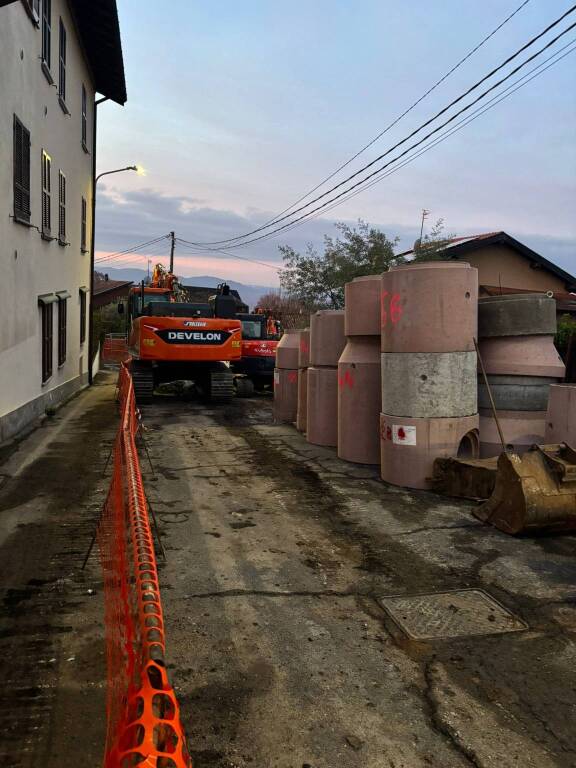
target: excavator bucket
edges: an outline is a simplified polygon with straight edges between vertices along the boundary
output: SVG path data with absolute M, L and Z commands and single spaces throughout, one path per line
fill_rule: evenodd
M 576 529 L 576 451 L 565 443 L 549 445 L 535 445 L 521 456 L 513 453 L 502 453 L 499 457 L 494 491 L 491 497 L 474 512 L 477 518 L 496 527 L 501 531 L 511 534 L 531 533 L 537 531 L 567 531 Z

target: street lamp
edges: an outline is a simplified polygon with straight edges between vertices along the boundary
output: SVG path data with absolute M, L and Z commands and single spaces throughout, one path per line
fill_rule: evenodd
M 141 167 L 134 165 L 103 172 L 95 176 L 95 140 L 94 142 L 93 165 L 93 177 L 91 209 L 92 218 L 91 223 L 90 267 L 89 320 L 88 355 L 88 378 L 89 384 L 93 383 L 92 367 L 93 361 L 93 304 L 94 282 L 95 246 L 95 223 L 96 201 L 96 185 L 100 178 L 107 175 L 128 171 L 135 171 L 140 175 L 144 175 L 144 171 Z M 96 134 L 96 111 L 95 109 L 94 120 L 94 137 Z
M 122 172 L 127 171 L 134 171 L 139 172 L 139 167 L 135 165 L 131 165 L 126 167 L 108 171 L 98 174 L 95 178 L 95 185 L 101 177 L 108 175 Z

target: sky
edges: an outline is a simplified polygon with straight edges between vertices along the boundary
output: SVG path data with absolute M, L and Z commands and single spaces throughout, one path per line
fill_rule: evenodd
M 98 185 L 96 247 L 97 259 L 173 231 L 182 239 L 197 242 L 224 240 L 257 228 L 295 202 L 369 142 L 421 96 L 521 4 L 522 0 L 405 0 L 401 3 L 386 0 L 293 0 L 288 4 L 263 0 L 221 0 L 216 4 L 187 0 L 118 0 L 128 95 L 124 108 L 109 102 L 99 107 L 98 172 L 136 163 L 146 169 L 146 177 L 129 172 L 102 179 Z M 447 234 L 458 235 L 504 230 L 573 274 L 576 270 L 576 51 L 466 127 L 371 188 L 297 227 L 224 255 L 176 245 L 176 273 L 185 276 L 209 274 L 253 284 L 278 285 L 279 244 L 303 250 L 308 242 L 321 248 L 324 234 L 335 235 L 334 222 L 362 219 L 399 239 L 399 250 L 409 249 L 419 233 L 422 208 L 430 211 L 426 226 L 443 217 Z M 321 193 L 393 146 L 467 89 L 569 8 L 569 2 L 530 0 L 525 7 L 422 102 L 314 196 Z M 141 267 L 167 256 L 170 244 L 167 240 L 102 264 Z M 531 66 L 576 38 L 576 27 Z M 552 38 L 556 31 L 514 61 L 519 63 Z M 560 31 L 576 21 L 575 13 L 555 29 Z

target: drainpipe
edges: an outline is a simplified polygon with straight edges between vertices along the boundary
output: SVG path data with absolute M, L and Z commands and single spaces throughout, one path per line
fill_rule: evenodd
M 96 162 L 97 140 L 97 109 L 98 105 L 108 100 L 107 96 L 94 101 L 93 116 L 93 137 L 92 160 L 92 189 L 91 212 L 91 231 L 90 254 L 90 279 L 89 308 L 88 315 L 89 319 L 88 350 L 88 381 L 89 385 L 93 385 L 93 374 L 92 370 L 93 366 L 94 347 L 93 340 L 93 305 L 94 283 L 95 245 L 95 223 L 96 201 Z

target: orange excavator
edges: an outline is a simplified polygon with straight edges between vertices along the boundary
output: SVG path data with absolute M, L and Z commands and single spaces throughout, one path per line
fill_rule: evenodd
M 131 357 L 131 368 L 135 394 L 138 404 L 150 402 L 157 384 L 181 380 L 193 381 L 196 388 L 204 396 L 213 401 L 227 402 L 234 396 L 234 374 L 229 364 L 241 359 L 241 323 L 235 316 L 236 306 L 234 298 L 225 284 L 220 287 L 212 304 L 189 303 L 175 275 L 165 269 L 161 264 L 156 264 L 150 284 L 142 284 L 131 289 L 128 302 L 128 320 L 129 324 L 128 347 Z M 119 305 L 119 311 L 123 311 L 123 305 Z
M 271 310 L 265 309 L 257 309 L 252 313 L 237 313 L 236 317 L 242 322 L 242 356 L 241 360 L 233 362 L 232 367 L 236 375 L 236 384 L 237 396 L 251 397 L 255 390 L 262 390 L 268 387 L 273 389 L 273 378 L 277 345 L 282 335 L 282 325 Z

